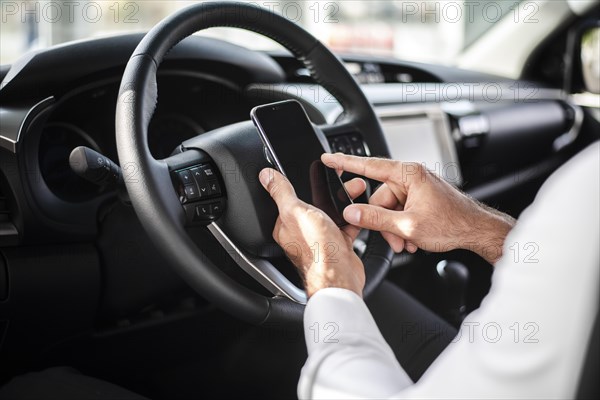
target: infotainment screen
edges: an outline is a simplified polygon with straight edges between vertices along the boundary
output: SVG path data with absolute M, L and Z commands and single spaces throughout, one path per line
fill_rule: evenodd
M 452 139 L 444 115 L 430 112 L 412 113 L 400 112 L 396 113 L 388 112 L 380 116 L 384 133 L 393 159 L 405 162 L 416 162 L 435 172 L 449 182 L 456 185 L 461 184 L 461 175 Z

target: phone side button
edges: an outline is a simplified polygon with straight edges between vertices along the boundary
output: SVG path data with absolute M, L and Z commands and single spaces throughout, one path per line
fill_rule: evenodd
M 270 152 L 266 146 L 263 146 L 263 150 L 265 158 L 269 164 L 273 167 L 275 167 L 275 164 L 270 155 Z

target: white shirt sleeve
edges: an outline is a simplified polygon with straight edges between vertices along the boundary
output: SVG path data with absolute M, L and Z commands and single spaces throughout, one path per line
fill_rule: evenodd
M 332 398 L 339 399 L 375 397 L 389 397 L 413 383 L 396 359 L 393 352 L 382 336 L 363 300 L 355 293 L 346 289 L 328 288 L 319 291 L 312 296 L 307 305 L 304 316 L 305 335 L 309 356 L 302 372 L 298 390 L 299 398 Z
M 298 389 L 299 398 L 571 398 L 575 396 L 582 366 L 595 318 L 598 312 L 600 268 L 600 142 L 589 147 L 550 177 L 540 190 L 534 203 L 522 214 L 517 225 L 506 238 L 503 257 L 496 265 L 491 290 L 479 309 L 467 316 L 457 336 L 417 383 L 413 384 L 384 340 L 363 301 L 355 293 L 342 289 L 324 289 L 313 295 L 306 307 L 304 325 L 309 357 L 302 371 Z

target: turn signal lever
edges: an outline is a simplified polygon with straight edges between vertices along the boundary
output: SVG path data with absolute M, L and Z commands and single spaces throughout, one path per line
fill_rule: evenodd
M 120 198 L 128 204 L 129 200 L 125 187 L 121 169 L 118 165 L 107 157 L 85 146 L 79 146 L 72 150 L 69 159 L 70 168 L 78 175 L 86 180 L 99 186 L 110 187 L 116 187 L 118 191 Z

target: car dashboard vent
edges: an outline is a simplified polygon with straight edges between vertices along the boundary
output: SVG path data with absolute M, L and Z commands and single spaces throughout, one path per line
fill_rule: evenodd
M 6 222 L 11 220 L 10 210 L 7 197 L 4 193 L 2 186 L 0 186 L 0 222 Z
M 18 239 L 18 232 L 13 222 L 12 217 L 13 217 L 9 199 L 7 193 L 1 181 L 0 183 L 0 245 L 13 245 L 17 243 Z

